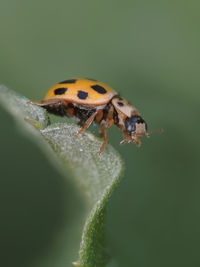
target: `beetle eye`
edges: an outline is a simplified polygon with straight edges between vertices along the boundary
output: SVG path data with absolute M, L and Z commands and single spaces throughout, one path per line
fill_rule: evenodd
M 131 132 L 137 131 L 136 130 L 136 122 L 137 124 L 144 123 L 145 125 L 145 127 L 147 131 L 147 126 L 144 120 L 141 116 L 136 115 L 134 116 L 133 116 L 129 118 L 126 119 L 125 123 L 125 127 L 128 133 L 131 134 Z
M 119 101 L 118 100 L 117 104 L 122 107 L 123 105 L 124 107 L 124 103 Z

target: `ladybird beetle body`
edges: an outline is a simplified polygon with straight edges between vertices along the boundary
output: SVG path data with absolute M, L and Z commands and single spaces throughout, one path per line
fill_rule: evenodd
M 30 101 L 30 103 L 39 105 L 45 108 L 49 112 L 57 115 L 71 117 L 75 117 L 79 119 L 79 123 L 82 127 L 76 135 L 80 135 L 94 122 L 99 124 L 99 131 L 104 136 L 104 140 L 99 152 L 100 154 L 104 149 L 107 140 L 107 129 L 113 125 L 117 126 L 123 131 L 124 139 L 120 144 L 128 142 L 136 143 L 139 147 L 141 142 L 141 136 L 144 135 L 148 136 L 147 129 L 147 125 L 143 118 L 140 115 L 136 108 L 127 101 L 119 96 L 115 90 L 99 81 L 89 79 L 80 78 L 74 79 L 66 80 L 55 85 L 48 91 L 45 97 L 42 101 Z

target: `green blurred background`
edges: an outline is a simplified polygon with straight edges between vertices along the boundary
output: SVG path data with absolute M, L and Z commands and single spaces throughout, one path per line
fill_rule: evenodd
M 140 149 L 132 145 L 118 146 L 122 134 L 114 126 L 110 131 L 110 141 L 125 159 L 125 177 L 112 197 L 109 206 L 107 233 L 110 252 L 116 260 L 115 267 L 136 267 L 200 266 L 200 226 L 199 131 L 199 115 L 200 81 L 199 77 L 200 55 L 200 36 L 199 1 L 159 1 L 151 0 L 138 1 L 127 0 L 121 1 L 63 0 L 53 1 L 1 0 L 0 7 L 0 81 L 9 87 L 31 99 L 42 99 L 47 89 L 56 82 L 70 78 L 87 77 L 100 80 L 112 86 L 137 107 L 147 122 L 150 130 L 164 128 L 164 134 L 153 134 L 150 139 L 144 140 Z M 58 267 L 71 266 L 70 262 L 76 259 L 80 238 L 80 230 L 74 226 L 85 208 L 73 185 L 66 181 L 48 161 L 39 148 L 27 137 L 23 137 L 9 116 L 0 108 L 1 131 L 0 138 L 0 253 L 0 266 L 25 266 Z

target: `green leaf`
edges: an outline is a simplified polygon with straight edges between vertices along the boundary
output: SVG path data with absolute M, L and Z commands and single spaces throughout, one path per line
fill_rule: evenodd
M 119 154 L 108 144 L 103 152 L 100 156 L 98 152 L 101 145 L 101 139 L 86 131 L 78 138 L 76 134 L 79 128 L 76 124 L 64 123 L 56 123 L 49 126 L 49 119 L 45 110 L 37 106 L 28 103 L 28 99 L 17 94 L 3 85 L 0 85 L 0 103 L 16 120 L 20 125 L 23 132 L 34 138 L 35 141 L 40 143 L 41 148 L 48 152 L 46 154 L 51 161 L 67 178 L 71 178 L 82 195 L 87 206 L 87 211 L 86 218 L 82 233 L 80 249 L 78 253 L 78 259 L 73 264 L 80 267 L 104 267 L 109 261 L 109 257 L 107 251 L 105 233 L 106 205 L 110 196 L 118 182 L 123 169 L 123 163 Z

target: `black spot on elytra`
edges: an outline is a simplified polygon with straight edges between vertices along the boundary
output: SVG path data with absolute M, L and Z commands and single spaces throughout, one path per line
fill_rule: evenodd
M 61 95 L 65 94 L 65 93 L 67 90 L 67 88 L 58 88 L 54 90 L 55 95 Z
M 124 107 L 124 103 L 120 102 L 118 102 L 118 105 L 122 107 L 123 105 Z
M 59 84 L 63 84 L 67 83 L 72 84 L 76 82 L 76 79 L 70 79 L 60 82 L 59 83 Z
M 83 91 L 79 90 L 77 95 L 79 99 L 86 99 L 88 97 L 88 93 Z
M 95 90 L 97 92 L 101 94 L 105 94 L 107 92 L 105 88 L 99 85 L 94 85 L 90 87 Z

